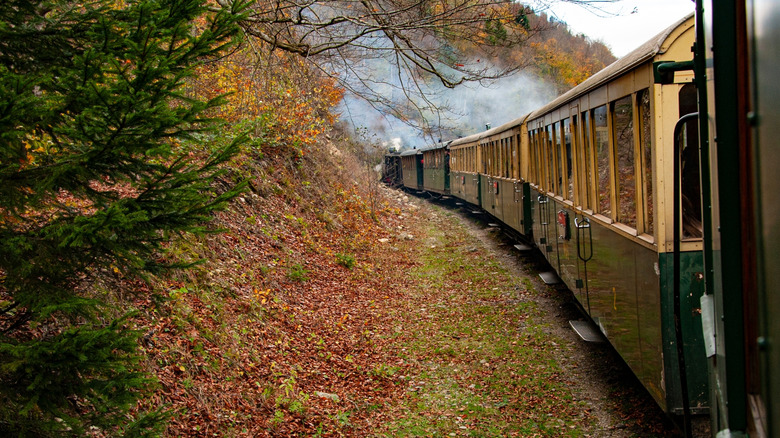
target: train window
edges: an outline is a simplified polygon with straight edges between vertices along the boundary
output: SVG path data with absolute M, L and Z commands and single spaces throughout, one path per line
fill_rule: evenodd
M 517 136 L 513 137 L 512 144 L 512 162 L 514 167 L 513 174 L 515 179 L 520 179 L 520 164 L 519 149 L 521 141 L 520 133 Z
M 494 159 L 494 166 L 493 170 L 492 175 L 496 176 L 500 176 L 501 168 L 501 160 L 499 143 L 500 142 L 496 141 L 491 143 L 492 144 Z
M 583 133 L 582 137 L 583 141 L 582 149 L 582 165 L 584 185 L 584 192 L 583 207 L 588 208 L 593 208 L 593 192 L 592 188 L 593 174 L 593 170 L 592 159 L 593 155 L 592 151 L 591 126 L 589 114 L 588 112 L 582 112 L 582 125 Z
M 555 174 L 555 186 L 554 193 L 560 196 L 563 196 L 563 187 L 565 183 L 562 179 L 565 174 L 563 170 L 562 145 L 561 123 L 556 121 L 553 125 L 553 137 L 554 157 L 555 163 L 553 166 Z
M 501 176 L 501 169 L 502 165 L 501 160 L 501 150 L 499 141 L 495 141 L 493 144 L 495 164 L 493 175 L 496 176 Z
M 635 151 L 633 116 L 633 104 L 631 95 L 612 103 L 613 117 L 613 136 L 615 144 L 616 162 L 616 174 L 618 221 L 636 229 L 636 192 Z
M 574 189 L 574 204 L 580 206 L 584 204 L 583 197 L 582 173 L 581 138 L 581 129 L 577 109 L 573 108 L 570 134 L 572 146 L 572 160 L 574 171 L 572 176 Z
M 564 193 L 566 199 L 574 200 L 573 191 L 574 182 L 572 174 L 572 145 L 571 124 L 569 119 L 564 119 L 562 123 L 563 141 L 564 145 L 563 152 L 563 183 L 565 188 Z
M 536 156 L 537 164 L 536 168 L 538 172 L 537 179 L 538 184 L 540 188 L 546 187 L 547 175 L 546 162 L 545 158 L 546 150 L 546 131 L 542 128 L 538 129 L 537 152 L 537 158 Z
M 555 171 L 554 167 L 555 163 L 554 156 L 554 147 L 553 126 L 547 125 L 545 132 L 545 143 L 544 141 L 545 154 L 544 158 L 546 161 L 545 169 L 546 173 L 546 185 L 545 189 L 549 192 L 554 192 L 555 184 Z
M 509 178 L 513 176 L 512 148 L 512 136 L 506 138 L 505 142 L 506 160 L 506 177 Z
M 488 174 L 490 175 L 494 175 L 495 173 L 495 149 L 492 142 L 488 143 L 488 148 L 490 161 L 490 165 L 488 170 Z
M 492 142 L 489 143 L 490 158 L 490 162 L 491 164 L 489 170 L 489 174 L 494 176 L 495 172 L 495 161 L 496 163 L 495 156 L 495 150 L 494 146 Z
M 537 136 L 535 128 L 534 130 L 528 131 L 528 146 L 529 152 L 528 156 L 531 161 L 531 165 L 529 169 L 528 176 L 529 181 L 535 184 L 540 181 L 536 178 L 536 170 L 538 166 L 536 164 L 536 142 Z
M 502 170 L 501 177 L 508 177 L 508 166 L 507 143 L 507 139 L 502 139 L 500 143 L 501 144 L 502 166 Z
M 650 100 L 649 91 L 645 89 L 638 92 L 638 106 L 640 114 L 639 120 L 640 126 L 640 137 L 642 156 L 642 164 L 644 195 L 644 233 L 654 235 L 654 208 L 653 185 L 653 173 L 652 150 Z
M 494 151 L 495 162 L 494 175 L 496 176 L 500 176 L 502 172 L 502 164 L 501 149 L 500 140 L 493 143 Z
M 701 199 L 700 192 L 700 177 L 698 141 L 698 126 L 696 122 L 686 123 L 686 127 L 683 131 L 683 148 L 680 152 L 680 158 L 682 210 L 682 239 L 698 238 L 702 237 Z M 695 86 L 691 84 L 685 84 L 679 92 L 679 117 L 697 111 L 697 98 Z
M 609 138 L 607 116 L 607 106 L 603 105 L 593 110 L 593 120 L 595 137 L 594 140 L 596 164 L 597 164 L 596 179 L 596 183 L 598 200 L 597 211 L 606 216 L 611 216 L 611 192 L 610 167 Z
M 500 164 L 499 172 L 498 176 L 503 177 L 505 176 L 505 158 L 504 139 L 500 139 L 497 144 L 498 145 L 500 160 L 499 164 Z
M 494 156 L 494 149 L 492 143 L 488 143 L 487 145 L 488 155 L 488 162 L 489 164 L 487 173 L 490 175 L 494 175 L 494 165 L 495 161 Z
M 539 179 L 536 175 L 536 171 L 539 167 L 536 162 L 536 142 L 539 137 L 534 129 L 531 133 L 531 137 L 529 140 L 528 144 L 530 148 L 530 153 L 531 165 L 529 175 L 528 175 L 532 183 L 537 184 L 539 183 Z
M 512 170 L 511 147 L 511 137 L 508 137 L 505 141 L 505 177 L 509 178 L 512 174 Z

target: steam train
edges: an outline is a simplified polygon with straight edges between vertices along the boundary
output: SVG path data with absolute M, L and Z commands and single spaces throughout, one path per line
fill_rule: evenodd
M 481 208 L 538 248 L 576 298 L 587 316 L 618 352 L 662 409 L 680 420 L 689 435 L 691 415 L 710 413 L 713 436 L 780 436 L 780 385 L 772 370 L 780 364 L 778 348 L 780 302 L 778 268 L 773 256 L 780 256 L 780 201 L 777 184 L 780 88 L 771 76 L 780 60 L 779 5 L 768 0 L 739 0 L 735 2 L 697 0 L 696 13 L 684 18 L 648 42 L 543 107 L 503 125 L 467 137 L 385 156 L 385 180 L 412 190 L 452 196 Z

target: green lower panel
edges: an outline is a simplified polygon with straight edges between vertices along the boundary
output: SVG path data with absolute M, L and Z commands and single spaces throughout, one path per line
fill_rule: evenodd
M 578 273 L 583 280 L 584 286 L 578 296 L 584 308 L 590 311 L 591 317 L 649 392 L 662 408 L 666 409 L 665 373 L 662 354 L 662 329 L 660 280 L 658 270 L 658 253 L 616 232 L 610 227 L 591 219 L 589 232 L 582 237 L 592 240 L 592 258 L 586 263 L 579 259 L 576 272 L 572 268 L 570 275 Z M 576 236 L 574 247 L 568 251 L 576 253 Z
M 701 252 L 686 252 L 681 254 L 681 284 L 680 295 L 681 321 L 690 406 L 694 412 L 707 412 L 709 408 L 708 369 L 703 340 L 700 300 L 704 290 L 703 271 L 703 258 Z M 680 379 L 674 322 L 673 279 L 673 257 L 671 253 L 660 254 L 660 267 L 662 275 L 661 287 L 663 324 L 664 356 L 668 411 L 677 414 L 682 414 L 682 404 Z
M 440 193 L 445 193 L 445 173 L 443 168 L 431 168 L 423 170 L 424 178 L 423 186 L 425 190 Z

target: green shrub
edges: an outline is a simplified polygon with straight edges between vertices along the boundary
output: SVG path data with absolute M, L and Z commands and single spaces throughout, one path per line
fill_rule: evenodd
M 304 282 L 308 280 L 309 271 L 305 269 L 301 264 L 296 263 L 289 268 L 287 275 L 288 279 L 293 281 Z
M 139 366 L 138 336 L 129 315 L 84 287 L 114 273 L 133 280 L 191 263 L 165 251 L 171 236 L 206 233 L 204 224 L 240 191 L 240 187 L 216 190 L 213 182 L 225 172 L 220 167 L 236 153 L 241 138 L 197 160 L 186 149 L 196 141 L 207 142 L 214 129 L 208 112 L 222 102 L 221 97 L 203 102 L 189 95 L 185 83 L 202 61 L 222 55 L 237 39 L 239 11 L 213 11 L 208 0 L 97 0 L 89 1 L 0 1 L 0 54 L 0 296 L 0 436 L 85 436 L 95 431 L 104 436 L 145 436 L 165 428 L 160 412 L 132 414 L 131 410 L 152 382 Z M 203 19 L 209 24 L 199 31 L 194 24 Z
M 356 262 L 355 258 L 352 254 L 337 253 L 336 256 L 336 263 L 347 268 L 347 269 L 351 269 L 355 266 Z

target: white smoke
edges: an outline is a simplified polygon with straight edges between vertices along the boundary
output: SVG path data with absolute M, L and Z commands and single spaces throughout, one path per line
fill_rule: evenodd
M 452 140 L 485 130 L 486 124 L 496 127 L 523 116 L 545 104 L 556 97 L 554 87 L 529 74 L 520 73 L 483 85 L 474 83 L 462 85 L 453 89 L 442 87 L 430 89 L 429 99 L 440 108 L 444 108 L 443 112 L 430 114 L 424 122 L 436 128 L 426 136 L 421 131 L 394 117 L 382 113 L 359 97 L 347 95 L 339 108 L 341 119 L 355 129 L 363 129 L 371 132 L 384 144 L 395 146 L 400 150 L 420 148 L 433 142 Z

